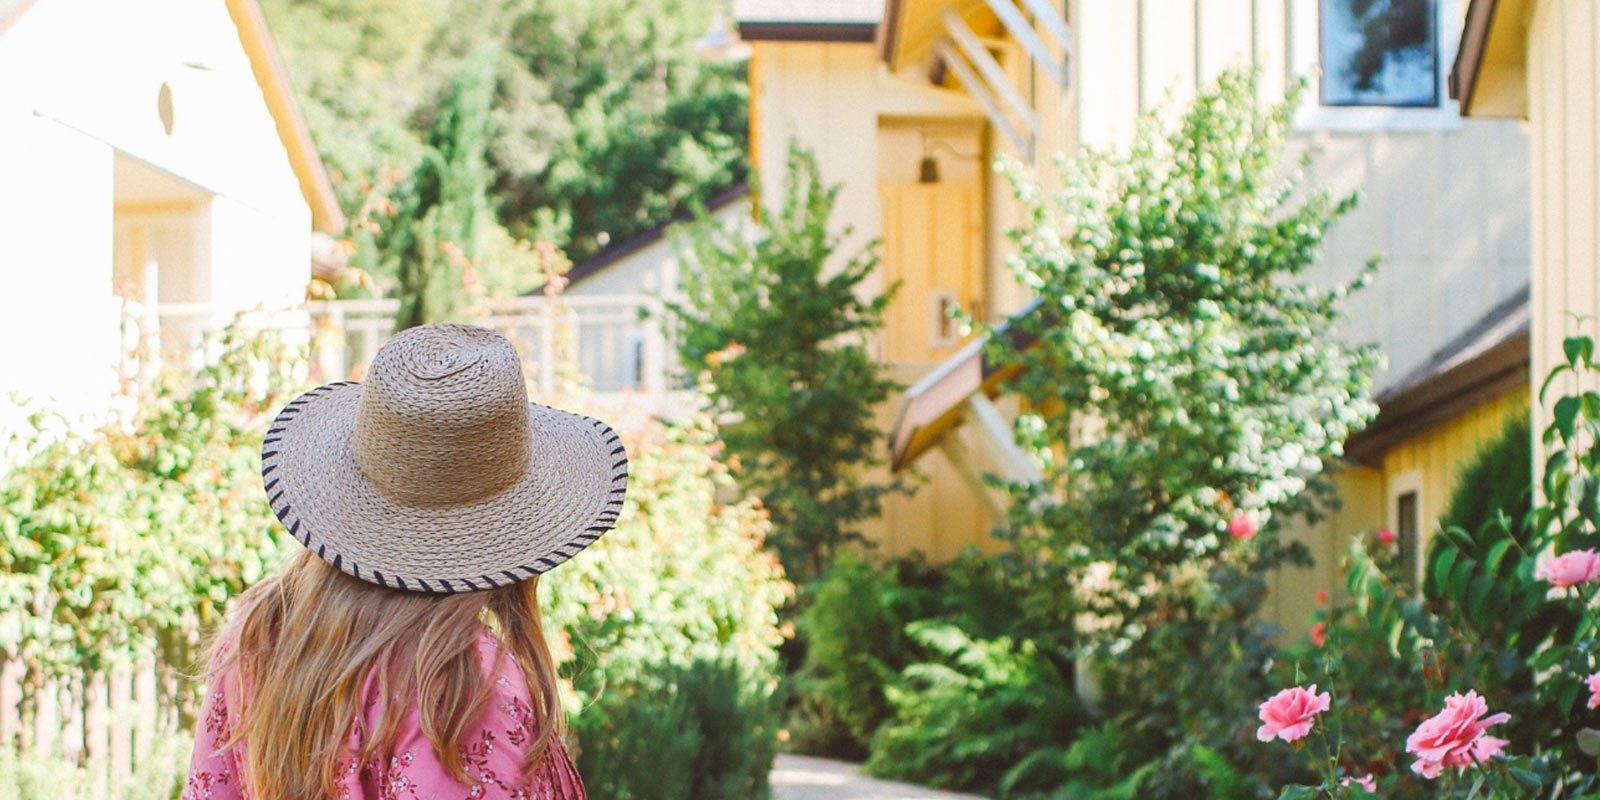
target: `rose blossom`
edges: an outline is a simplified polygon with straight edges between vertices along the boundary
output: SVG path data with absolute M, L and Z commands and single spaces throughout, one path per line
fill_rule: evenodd
M 1314 596 L 1318 605 L 1324 605 L 1328 603 L 1329 599 L 1329 593 L 1325 590 L 1319 589 Z
M 1407 738 L 1406 751 L 1417 755 L 1412 770 L 1426 779 L 1438 778 L 1445 767 L 1465 768 L 1488 760 L 1501 752 L 1508 741 L 1484 734 L 1487 728 L 1509 720 L 1511 715 L 1502 712 L 1485 717 L 1488 705 L 1474 690 L 1463 695 L 1456 692 L 1445 699 L 1445 707 L 1439 714 L 1425 721 Z
M 1329 709 L 1331 700 L 1327 691 L 1317 695 L 1315 683 L 1306 688 L 1294 687 L 1282 690 L 1259 705 L 1259 717 L 1263 723 L 1258 729 L 1257 736 L 1260 741 L 1266 742 L 1276 737 L 1288 742 L 1293 742 L 1308 735 L 1314 723 L 1316 715 Z
M 1244 512 L 1239 512 L 1233 516 L 1228 525 L 1228 532 L 1234 539 L 1245 540 L 1253 538 L 1258 533 L 1258 525 L 1254 518 Z
M 1326 643 L 1326 623 L 1319 622 L 1312 626 L 1309 633 L 1309 639 L 1316 647 L 1323 647 Z
M 1586 683 L 1591 693 L 1587 706 L 1590 709 L 1600 708 L 1600 672 L 1596 672 L 1586 678 Z
M 1346 777 L 1341 780 L 1340 785 L 1344 787 L 1349 787 L 1354 785 L 1359 787 L 1369 794 L 1377 792 L 1376 782 L 1374 776 L 1370 773 L 1361 777 Z
M 1387 545 L 1395 544 L 1397 538 L 1396 534 L 1389 528 L 1381 528 L 1376 532 L 1375 537 L 1380 544 Z
M 1572 586 L 1594 582 L 1600 578 L 1600 557 L 1593 548 L 1579 551 L 1572 551 L 1550 559 L 1539 565 L 1535 573 L 1536 578 L 1546 580 L 1555 587 L 1564 589 Z

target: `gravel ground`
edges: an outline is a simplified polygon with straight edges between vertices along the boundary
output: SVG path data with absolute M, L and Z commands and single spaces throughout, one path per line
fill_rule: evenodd
M 785 754 L 778 757 L 771 779 L 774 800 L 983 800 L 975 796 L 952 793 L 864 777 L 855 765 L 825 759 Z

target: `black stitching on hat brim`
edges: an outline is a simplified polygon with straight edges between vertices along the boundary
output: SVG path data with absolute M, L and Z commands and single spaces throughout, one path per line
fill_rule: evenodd
M 343 554 L 321 542 L 314 548 L 317 555 L 337 568 L 359 579 L 392 588 L 430 593 L 450 594 L 490 589 L 527 579 L 554 569 L 592 544 L 616 525 L 626 493 L 629 462 L 623 447 L 616 447 L 610 455 L 622 454 L 623 458 L 612 465 L 611 487 L 606 494 L 618 496 L 607 502 L 591 524 L 563 543 L 555 546 L 549 554 L 535 559 L 539 566 L 521 565 L 501 571 L 509 579 L 507 584 L 497 583 L 487 575 L 477 577 L 481 584 L 465 576 L 451 579 L 434 577 L 432 584 L 420 578 L 369 570 L 365 575 L 358 563 L 344 558 Z M 301 395 L 281 409 L 267 433 L 283 434 L 308 403 L 340 387 L 359 386 L 359 382 L 341 381 L 317 387 Z M 293 506 L 287 502 L 279 508 L 275 504 L 285 493 L 280 490 L 269 503 L 281 524 L 308 549 L 312 548 L 312 531 L 298 519 L 288 519 Z M 281 482 L 281 476 L 267 481 L 267 477 L 276 469 L 279 450 L 267 451 L 263 440 L 262 469 L 264 488 L 268 493 Z M 602 433 L 606 445 L 620 442 L 620 435 L 603 422 L 593 418 L 543 406 L 552 411 L 581 417 Z M 523 571 L 522 577 L 514 577 L 513 569 Z M 464 585 L 466 589 L 458 588 L 452 581 Z M 279 443 L 281 436 L 271 443 Z

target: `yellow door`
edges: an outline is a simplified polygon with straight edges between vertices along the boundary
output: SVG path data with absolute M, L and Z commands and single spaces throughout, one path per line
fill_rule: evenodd
M 984 287 L 981 193 L 977 183 L 882 184 L 880 190 L 883 212 L 883 255 L 887 281 L 900 283 L 898 292 L 888 309 L 884 335 L 886 360 L 892 362 L 937 362 L 949 356 L 965 342 L 959 322 L 950 318 L 951 311 L 958 307 L 981 319 Z

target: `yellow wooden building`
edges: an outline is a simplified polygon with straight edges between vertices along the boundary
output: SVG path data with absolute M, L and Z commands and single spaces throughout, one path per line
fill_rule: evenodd
M 979 483 L 986 472 L 1026 478 L 1034 468 L 1011 444 L 1008 409 L 993 370 L 946 317 L 953 305 L 986 320 L 1004 320 L 1030 301 L 1004 270 L 1005 232 L 1018 218 L 1007 188 L 986 165 L 1005 154 L 1049 171 L 1052 156 L 1084 146 L 1115 147 L 1127 142 L 1139 114 L 1150 109 L 1175 109 L 1222 70 L 1239 64 L 1260 68 L 1264 93 L 1273 97 L 1302 76 L 1314 82 L 1291 146 L 1320 150 L 1308 182 L 1362 195 L 1362 204 L 1330 236 L 1316 279 L 1347 280 L 1373 254 L 1385 257 L 1376 285 L 1350 302 L 1345 336 L 1382 344 L 1390 365 L 1377 381 L 1382 416 L 1370 431 L 1349 444 L 1354 459 L 1338 478 L 1343 508 L 1315 527 L 1297 526 L 1319 558 L 1315 574 L 1282 576 L 1274 616 L 1294 630 L 1311 610 L 1315 589 L 1335 587 L 1337 563 L 1351 536 L 1386 526 L 1402 532 L 1411 553 L 1419 552 L 1463 461 L 1526 405 L 1528 320 L 1527 141 L 1516 122 L 1462 119 L 1446 85 L 1460 36 L 1463 10 L 1455 0 L 1428 0 L 1425 25 L 1412 27 L 1410 49 L 1383 63 L 1376 91 L 1349 74 L 1356 24 L 1337 15 L 1351 4 L 1330 0 L 828 0 L 803 4 L 766 0 L 736 0 L 740 36 L 751 44 L 751 132 L 755 168 L 768 186 L 781 182 L 786 143 L 795 140 L 816 152 L 825 180 L 842 184 L 836 222 L 854 226 L 853 243 L 882 242 L 881 286 L 901 282 L 880 345 L 881 358 L 912 388 L 883 418 L 894 470 L 914 467 L 928 479 L 916 496 L 892 501 L 872 534 L 887 555 L 919 550 L 938 561 L 973 543 L 986 547 L 1002 506 Z
M 1451 86 L 1465 116 L 1475 119 L 1502 118 L 1525 121 L 1529 135 L 1531 179 L 1531 374 L 1542 377 L 1563 360 L 1561 344 L 1567 336 L 1600 334 L 1596 320 L 1600 313 L 1600 156 L 1600 66 L 1594 56 L 1600 40 L 1600 8 L 1591 0 L 1473 0 L 1468 10 Z M 1551 392 L 1570 392 L 1576 388 L 1570 377 L 1554 383 Z M 1548 416 L 1537 406 L 1534 411 L 1536 431 L 1548 422 Z

